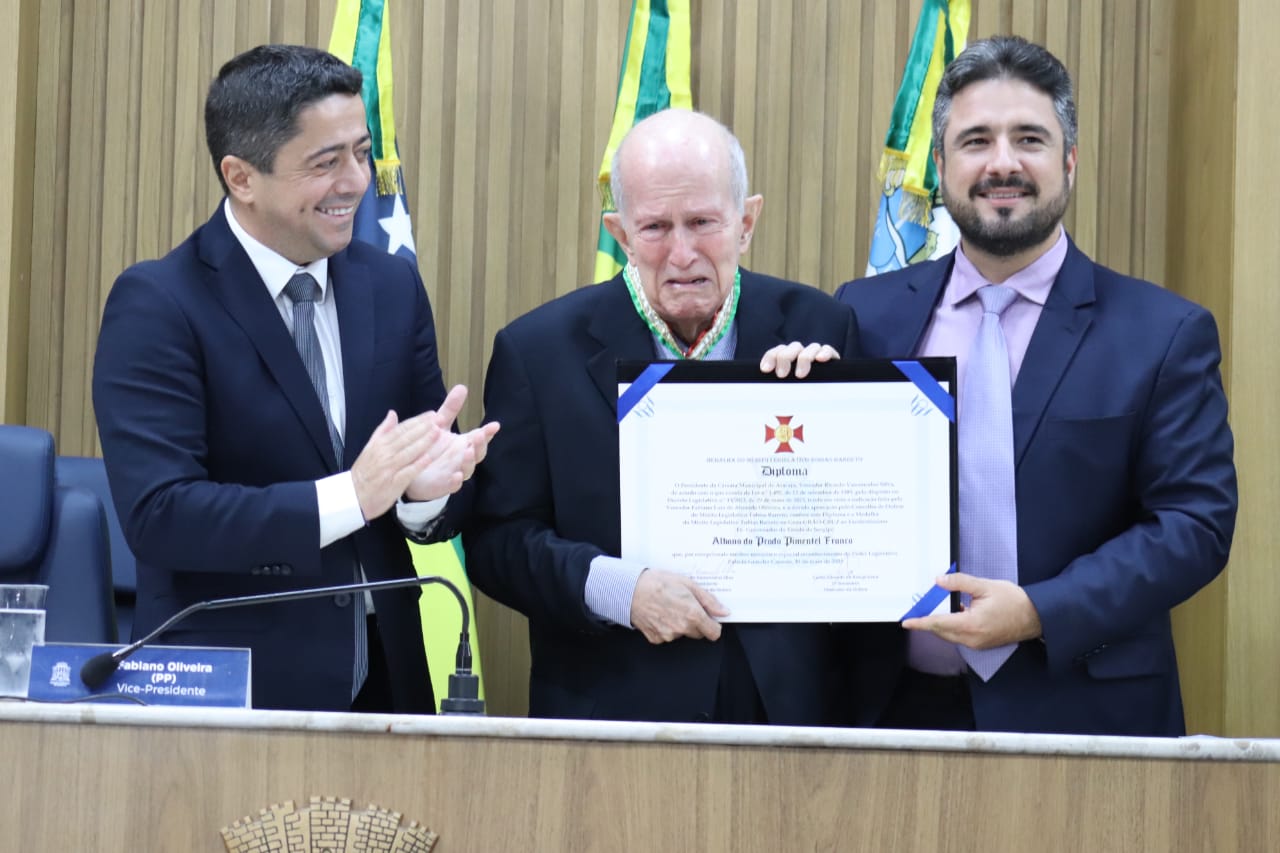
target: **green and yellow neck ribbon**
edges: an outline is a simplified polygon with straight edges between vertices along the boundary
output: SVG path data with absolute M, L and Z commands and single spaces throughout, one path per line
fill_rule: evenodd
M 632 264 L 628 263 L 623 267 L 623 278 L 635 308 L 652 333 L 671 357 L 678 360 L 702 360 L 724 336 L 735 319 L 740 293 L 741 267 L 736 269 L 731 290 L 713 318 L 711 324 L 692 342 L 684 342 L 676 336 L 649 301 L 641 283 L 639 270 Z

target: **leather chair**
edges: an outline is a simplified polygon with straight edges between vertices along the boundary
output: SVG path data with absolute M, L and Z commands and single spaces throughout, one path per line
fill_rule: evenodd
M 56 485 L 53 437 L 43 429 L 0 424 L 0 534 L 0 583 L 38 583 L 50 586 L 46 602 L 46 642 L 117 643 L 106 516 L 102 503 L 90 490 Z
M 121 643 L 130 641 L 136 598 L 136 560 L 126 541 L 111 494 L 102 458 L 58 455 L 55 461 L 56 485 L 87 489 L 99 498 L 105 511 L 109 539 L 112 581 L 117 629 Z

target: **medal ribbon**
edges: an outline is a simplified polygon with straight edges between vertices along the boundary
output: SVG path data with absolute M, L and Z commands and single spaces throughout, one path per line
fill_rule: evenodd
M 711 325 L 686 349 L 675 336 L 668 325 L 657 313 L 647 298 L 639 280 L 639 272 L 633 264 L 628 263 L 623 271 L 623 277 L 634 306 L 651 331 L 661 342 L 666 350 L 677 359 L 700 360 L 721 340 L 735 317 L 740 291 L 740 269 L 736 269 L 732 290 L 714 317 Z

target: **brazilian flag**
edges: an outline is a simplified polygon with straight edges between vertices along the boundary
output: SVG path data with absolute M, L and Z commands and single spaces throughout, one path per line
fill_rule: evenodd
M 669 108 L 692 109 L 691 74 L 691 32 L 689 0 L 634 0 L 626 39 L 610 138 L 602 159 L 598 180 L 603 203 L 602 215 L 615 209 L 609 186 L 612 158 L 623 138 L 635 123 L 658 111 Z M 601 281 L 611 278 L 621 270 L 626 261 L 623 251 L 605 228 L 602 219 L 599 231 L 594 279 Z
M 356 238 L 416 262 L 416 251 L 405 196 L 403 177 L 396 139 L 392 91 L 391 29 L 386 0 L 338 0 L 329 52 L 359 69 L 364 77 L 362 93 L 372 139 L 371 165 L 374 178 L 357 210 L 354 232 Z M 440 584 L 425 586 L 420 601 L 425 648 L 437 703 L 447 695 L 447 678 L 454 670 L 454 660 L 462 618 L 452 594 Z M 473 616 L 475 612 L 465 571 L 460 537 L 450 541 L 426 546 L 409 542 L 417 575 L 443 576 L 460 589 Z M 470 628 L 473 658 L 472 672 L 481 675 L 481 656 L 474 617 Z

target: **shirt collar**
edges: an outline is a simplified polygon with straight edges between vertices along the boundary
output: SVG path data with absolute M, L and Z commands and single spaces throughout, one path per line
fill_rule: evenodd
M 1066 257 L 1068 246 L 1065 230 L 1059 226 L 1057 239 L 1051 248 L 1026 267 L 1015 273 L 1002 283 L 1016 291 L 1021 298 L 1043 306 Z M 949 304 L 956 306 L 973 296 L 978 289 L 989 284 L 964 253 L 962 245 L 957 250 L 951 276 L 947 286 L 946 298 Z
M 224 202 L 224 210 L 230 229 L 245 251 L 268 290 L 273 300 L 278 300 L 290 279 L 300 270 L 310 273 L 319 285 L 321 292 L 319 303 L 326 299 L 328 280 L 327 266 L 328 258 L 321 258 L 305 266 L 299 267 L 249 234 L 237 220 L 228 198 Z

